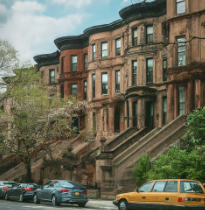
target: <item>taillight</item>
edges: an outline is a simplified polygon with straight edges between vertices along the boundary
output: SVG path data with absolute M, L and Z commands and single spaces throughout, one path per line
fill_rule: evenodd
M 178 199 L 178 202 L 183 202 L 183 200 L 180 196 Z
M 25 191 L 36 191 L 34 189 L 27 187 L 26 186 Z
M 83 192 L 84 195 L 87 195 L 87 191 L 85 189 Z
M 8 187 L 5 187 L 3 188 L 5 192 L 6 191 L 8 190 Z
M 71 190 L 63 189 L 62 188 L 61 193 L 69 193 L 70 191 Z

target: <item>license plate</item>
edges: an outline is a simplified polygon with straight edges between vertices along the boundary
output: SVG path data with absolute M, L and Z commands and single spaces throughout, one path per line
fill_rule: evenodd
M 78 196 L 79 196 L 79 192 L 75 192 L 75 195 Z

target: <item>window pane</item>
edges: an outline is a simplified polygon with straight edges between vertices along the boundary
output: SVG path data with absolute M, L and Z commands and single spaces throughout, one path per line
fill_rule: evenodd
M 84 100 L 88 99 L 87 98 L 87 81 L 84 81 Z
M 115 92 L 120 92 L 120 71 L 118 71 L 120 70 L 116 71 L 116 85 Z
M 95 97 L 95 74 L 93 74 L 92 77 L 92 93 L 94 99 Z
M 143 185 L 143 186 L 139 188 L 139 192 L 149 192 L 151 187 L 152 187 L 153 183 L 154 182 L 150 182 Z
M 152 190 L 152 192 L 163 192 L 165 187 L 166 181 L 157 181 L 154 186 Z
M 181 14 L 185 13 L 185 1 L 180 1 L 182 2 L 178 2 L 177 5 L 177 14 Z
M 148 26 L 147 29 L 147 35 L 152 34 L 153 34 L 153 26 Z
M 137 84 L 137 61 L 133 61 L 132 64 L 132 75 L 133 83 L 132 81 L 133 85 L 135 85 Z
M 107 43 L 102 43 L 102 50 L 107 50 Z
M 180 184 L 180 192 L 183 193 L 201 193 L 205 194 L 204 193 L 199 183 L 198 182 L 186 181 L 181 181 Z
M 72 56 L 72 63 L 77 63 L 77 56 Z
M 178 192 L 177 188 L 178 190 L 178 181 L 168 181 L 166 187 L 165 188 L 165 192 Z
M 95 45 L 93 45 L 93 52 L 95 52 L 95 49 L 96 51 Z
M 84 57 L 84 68 L 86 71 L 87 67 L 87 54 L 85 54 Z
M 77 97 L 77 84 L 72 84 L 72 95 Z
M 108 87 L 108 83 L 107 85 L 108 81 L 108 78 L 107 73 L 103 73 L 102 76 L 102 94 L 107 94 Z
M 147 83 L 152 83 L 153 81 L 153 59 L 147 59 Z
M 116 41 L 116 47 L 119 48 L 121 47 L 121 41 L 122 40 L 118 39 Z
M 137 36 L 137 29 L 134 29 L 133 32 L 133 38 L 136 38 Z

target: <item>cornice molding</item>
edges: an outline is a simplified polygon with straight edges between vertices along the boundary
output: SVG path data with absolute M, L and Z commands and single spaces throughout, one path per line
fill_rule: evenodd
M 55 52 L 54 52 L 50 54 L 45 54 L 34 56 L 33 58 L 38 65 L 39 69 L 40 68 L 44 66 L 47 66 L 59 64 L 59 61 L 60 53 L 61 52 L 57 51 Z

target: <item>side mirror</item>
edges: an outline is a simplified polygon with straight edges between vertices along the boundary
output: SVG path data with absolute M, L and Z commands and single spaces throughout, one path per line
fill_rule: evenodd
M 138 192 L 139 194 L 139 189 L 137 188 L 136 187 L 136 192 Z

